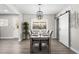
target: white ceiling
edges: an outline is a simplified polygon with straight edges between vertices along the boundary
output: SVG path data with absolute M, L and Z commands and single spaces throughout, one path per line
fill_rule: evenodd
M 0 4 L 0 14 L 18 14 L 19 13 L 18 10 L 15 10 L 17 9 L 12 6 L 12 5 Z
M 42 4 L 41 6 L 41 10 L 42 10 L 44 14 L 56 14 L 57 13 L 68 6 L 67 4 Z M 15 8 L 17 8 L 17 11 L 18 9 L 21 13 L 26 14 L 36 14 L 37 10 L 38 12 L 38 7 L 40 7 L 36 4 L 17 4 L 13 5 Z
M 20 13 L 27 14 L 36 14 L 37 10 L 38 12 L 38 7 L 40 7 L 36 4 L 11 4 L 7 5 L 3 4 L 0 4 L 0 13 L 18 13 L 19 10 Z M 66 4 L 42 4 L 41 6 L 41 10 L 42 10 L 44 14 L 55 14 L 59 12 L 63 9 L 67 7 L 68 6 L 70 5 Z

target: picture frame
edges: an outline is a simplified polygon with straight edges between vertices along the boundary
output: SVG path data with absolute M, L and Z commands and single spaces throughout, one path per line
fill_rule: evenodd
M 46 29 L 47 27 L 46 22 L 33 22 L 33 29 Z

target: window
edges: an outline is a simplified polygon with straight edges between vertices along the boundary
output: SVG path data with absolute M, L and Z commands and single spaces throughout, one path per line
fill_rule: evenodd
M 3 26 L 8 26 L 8 20 L 6 19 L 0 19 L 0 27 Z

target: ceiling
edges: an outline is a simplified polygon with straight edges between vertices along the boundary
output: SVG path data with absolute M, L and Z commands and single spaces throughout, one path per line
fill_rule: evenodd
M 42 10 L 44 14 L 55 14 L 62 10 L 63 9 L 69 5 L 65 4 L 42 4 L 41 6 L 41 10 Z M 40 9 L 37 7 L 40 7 L 36 4 L 17 4 L 13 5 L 15 8 L 17 8 L 17 11 L 18 9 L 21 13 L 26 14 L 36 14 L 36 12 Z
M 15 10 L 17 9 L 12 6 L 12 5 L 0 4 L 0 14 L 18 14 L 19 13 L 18 10 Z
M 38 6 L 39 8 L 38 4 L 11 4 L 7 5 L 3 4 L 0 4 L 0 13 L 19 13 L 19 12 L 23 14 L 36 14 L 37 10 L 38 12 Z M 63 9 L 69 6 L 67 5 L 69 4 L 42 4 L 41 7 L 41 12 L 42 10 L 44 14 L 55 14 L 59 12 Z

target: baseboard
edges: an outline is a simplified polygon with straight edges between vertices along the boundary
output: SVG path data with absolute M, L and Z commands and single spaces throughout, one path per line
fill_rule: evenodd
M 79 51 L 75 50 L 74 48 L 70 47 L 71 50 L 78 54 L 79 54 Z
M 18 37 L 0 37 L 0 39 L 18 39 Z

